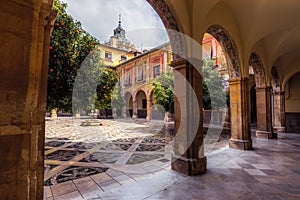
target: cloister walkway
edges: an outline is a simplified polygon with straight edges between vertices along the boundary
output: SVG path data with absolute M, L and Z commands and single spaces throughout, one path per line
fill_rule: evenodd
M 254 151 L 244 151 L 233 149 L 227 147 L 214 151 L 207 155 L 208 161 L 207 173 L 201 176 L 186 176 L 172 170 L 166 165 L 150 165 L 146 170 L 150 173 L 133 173 L 127 174 L 121 171 L 110 169 L 101 177 L 88 177 L 60 184 L 59 187 L 53 186 L 45 188 L 45 194 L 47 199 L 151 199 L 155 200 L 160 199 L 248 199 L 300 199 L 300 134 L 280 133 L 277 140 L 258 139 L 253 136 Z M 100 183 L 96 181 L 103 181 Z

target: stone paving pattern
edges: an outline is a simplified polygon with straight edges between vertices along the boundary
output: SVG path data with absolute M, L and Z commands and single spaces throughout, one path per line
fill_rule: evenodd
M 90 149 L 79 154 L 67 161 L 45 160 L 46 165 L 58 165 L 45 173 L 45 180 L 64 168 L 65 169 L 71 166 L 98 167 L 107 170 L 102 173 L 98 173 L 85 177 L 49 186 L 45 186 L 45 199 L 148 199 L 249 199 L 300 199 L 300 135 L 287 133 L 283 134 L 279 134 L 279 140 L 274 140 L 258 139 L 253 136 L 254 151 L 243 151 L 228 148 L 228 145 L 219 146 L 211 151 L 207 154 L 208 164 L 208 172 L 202 176 L 190 177 L 178 173 L 170 169 L 170 155 L 165 152 L 153 151 L 148 151 L 149 155 L 153 154 L 161 153 L 164 157 L 136 164 L 127 164 L 130 156 L 122 156 L 113 164 L 98 162 L 79 162 L 85 157 L 92 154 L 94 151 Z M 132 145 L 128 148 L 124 146 L 114 151 L 111 147 L 102 151 L 113 152 L 122 152 L 122 155 L 131 154 L 138 154 L 137 147 L 144 142 L 150 142 L 144 137 L 136 138 L 139 134 L 136 132 L 133 137 L 134 139 L 130 138 Z M 72 145 L 77 142 L 72 140 L 72 142 L 61 144 L 56 147 L 49 148 L 46 152 L 46 156 L 58 150 L 72 150 Z M 131 151 L 132 146 L 136 146 L 134 151 Z M 86 137 L 86 141 L 91 140 Z M 114 142 L 117 144 L 117 138 Z

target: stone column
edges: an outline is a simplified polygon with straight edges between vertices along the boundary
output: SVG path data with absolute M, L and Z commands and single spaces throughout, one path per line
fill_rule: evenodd
M 256 94 L 257 114 L 257 126 L 256 137 L 261 138 L 265 138 L 272 139 L 277 137 L 277 135 L 273 133 L 272 129 L 272 125 L 271 98 L 271 88 L 269 87 L 257 87 L 256 90 Z
M 146 120 L 151 120 L 152 112 L 151 108 L 152 104 L 152 99 L 149 98 L 151 97 L 147 97 L 147 106 L 146 110 L 147 108 L 147 113 Z
M 228 80 L 230 87 L 230 103 L 231 125 L 231 138 L 228 145 L 232 148 L 240 149 L 244 150 L 248 150 L 252 149 L 252 143 L 250 127 L 249 112 L 249 105 L 248 78 L 233 78 Z
M 198 175 L 206 172 L 207 161 L 204 155 L 203 139 L 202 96 L 202 78 L 195 68 L 189 63 L 183 59 L 173 61 L 172 66 L 175 70 L 174 77 L 175 101 L 174 110 L 175 108 L 175 131 L 176 135 L 174 139 L 172 162 L 172 169 L 188 175 Z M 191 88 L 187 87 L 190 83 Z
M 133 99 L 133 114 L 132 119 L 137 119 L 138 117 L 138 104 L 137 99 Z
M 283 91 L 274 91 L 273 94 L 273 128 L 278 132 L 285 132 L 285 92 Z
M 0 20 L 5 23 L 1 23 L 0 39 L 1 43 L 0 50 L 2 54 L 1 60 L 0 89 L 0 119 L 1 117 L 0 132 L 0 195 L 1 199 L 43 199 L 44 150 L 45 134 L 45 122 L 47 78 L 49 57 L 49 43 L 50 33 L 56 13 L 51 10 L 52 6 L 52 1 L 23 1 L 12 0 L 1 2 L 0 11 L 1 13 Z
M 123 105 L 122 112 L 122 116 L 123 118 L 127 118 L 127 109 L 126 104 L 124 107 Z

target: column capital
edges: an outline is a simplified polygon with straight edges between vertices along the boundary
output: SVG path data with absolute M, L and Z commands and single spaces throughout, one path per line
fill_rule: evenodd
M 238 84 L 242 82 L 248 82 L 249 80 L 250 79 L 246 77 L 246 78 L 239 77 L 236 77 L 228 79 L 229 85 Z
M 264 92 L 271 91 L 271 87 L 269 86 L 259 86 L 261 87 L 256 87 L 256 92 Z
M 188 68 L 197 68 L 197 69 L 200 73 L 201 67 L 202 65 L 203 67 L 203 61 L 200 59 L 195 58 L 191 58 L 183 59 L 185 58 L 181 58 L 176 60 L 171 63 L 171 67 L 175 68 L 173 69 Z
M 186 64 L 188 63 L 185 59 L 181 58 L 176 60 L 175 60 L 171 62 L 171 66 L 172 68 L 177 69 L 189 66 Z
M 285 95 L 285 91 L 273 91 L 273 95 Z
M 269 86 L 256 86 L 256 90 L 260 90 L 261 88 L 261 90 L 270 89 L 273 87 Z

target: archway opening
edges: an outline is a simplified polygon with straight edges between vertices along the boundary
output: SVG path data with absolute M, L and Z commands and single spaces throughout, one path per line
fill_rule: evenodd
M 285 132 L 286 127 L 285 116 L 285 91 L 282 90 L 286 88 L 281 88 L 281 80 L 279 76 L 279 74 L 275 66 L 273 66 L 271 70 L 271 81 L 273 97 L 272 106 L 272 116 L 273 128 L 278 132 Z
M 170 165 L 170 155 L 165 153 L 164 149 L 166 145 L 163 132 L 163 121 L 152 123 L 146 120 L 136 120 L 121 118 L 99 121 L 104 129 L 99 130 L 99 124 L 96 117 L 95 107 L 91 107 L 76 118 L 71 116 L 67 119 L 62 119 L 59 115 L 57 119 L 51 118 L 47 119 L 46 125 L 45 166 L 46 164 L 45 179 L 45 191 L 51 191 L 52 186 L 65 182 L 69 182 L 73 185 L 79 186 L 72 180 L 85 179 L 89 179 L 94 181 L 94 186 L 103 191 L 102 182 L 105 186 L 105 178 L 110 177 L 113 183 L 121 184 L 113 174 L 117 173 L 124 174 L 129 181 L 134 180 L 129 174 L 134 174 L 138 175 L 150 172 L 146 170 L 141 170 L 137 172 L 134 168 L 145 169 L 149 163 L 154 163 L 158 168 L 150 170 L 159 170 Z M 147 96 L 148 92 L 139 91 L 134 98 L 131 92 L 126 92 L 125 87 L 135 86 L 151 80 L 153 75 L 157 75 L 166 69 L 172 55 L 171 51 L 167 51 L 163 48 L 164 55 L 156 52 L 155 58 L 162 57 L 163 62 L 159 63 L 160 67 L 154 73 L 152 69 L 147 67 L 151 66 L 152 62 L 139 62 L 141 66 L 140 70 L 134 69 L 132 64 L 128 69 L 123 70 L 118 78 L 108 76 L 107 83 L 114 80 L 118 79 L 119 94 L 124 95 L 123 104 L 116 103 L 126 109 L 126 117 L 134 117 L 136 108 L 138 118 L 146 118 L 149 105 Z M 145 55 L 149 56 L 152 51 L 140 48 L 136 53 L 128 50 L 122 51 L 121 47 L 124 41 L 125 48 L 129 45 L 128 41 L 123 38 L 125 31 L 120 22 L 109 41 L 99 45 L 102 49 L 101 59 L 106 66 L 112 71 L 117 71 L 113 65 L 128 62 L 133 58 L 140 58 Z M 162 16 L 172 14 L 167 4 L 163 1 L 156 2 L 150 1 Z M 167 18 L 165 21 L 167 27 L 177 29 L 177 24 Z M 82 126 L 82 121 L 85 121 L 92 126 Z M 97 179 L 97 174 L 103 174 L 104 179 Z M 113 86 L 101 85 L 102 90 Z M 109 44 L 114 44 L 115 41 L 118 47 L 110 47 Z M 73 56 L 68 54 L 63 54 L 66 59 Z M 54 26 L 63 27 L 61 21 Z M 116 42 L 116 37 L 121 37 L 122 41 Z M 74 65 L 67 65 L 66 69 L 70 69 Z M 112 93 L 108 93 L 103 95 L 115 95 Z M 51 50 L 55 48 L 54 44 L 50 49 Z M 81 187 L 76 187 L 79 192 Z M 166 14 L 166 8 L 170 12 Z M 136 87 L 131 90 L 128 91 L 135 91 Z M 67 32 L 71 35 L 74 32 Z M 51 127 L 51 124 L 55 126 L 55 128 Z M 57 186 L 57 191 L 61 189 Z M 112 116 L 114 112 L 112 107 Z M 60 124 L 59 120 L 64 122 Z M 58 193 L 52 191 L 52 194 Z M 70 118 L 72 122 L 68 121 Z
M 128 117 L 132 118 L 133 114 L 133 98 L 130 92 L 127 92 L 124 97 L 125 103 L 125 116 Z
M 137 118 L 145 118 L 146 120 L 147 114 L 147 100 L 146 93 L 143 91 L 141 90 L 137 92 L 136 97 L 136 104 L 137 114 Z
M 252 128 L 256 129 L 256 137 L 271 138 L 276 137 L 273 133 L 272 126 L 272 118 L 271 87 L 267 86 L 266 81 L 265 73 L 265 69 L 262 61 L 260 57 L 257 53 L 253 52 L 250 56 L 249 63 L 249 75 L 250 79 L 249 83 L 250 100 L 250 116 Z M 256 86 L 253 88 L 254 84 Z
M 227 58 L 220 41 L 209 33 L 216 34 L 211 30 L 215 29 L 209 29 L 208 33 L 205 33 L 202 42 L 202 55 L 204 63 L 202 68 L 203 78 L 202 76 L 203 82 L 202 80 L 203 87 L 202 91 L 203 99 L 203 117 L 204 123 L 205 145 L 206 143 L 205 151 L 207 152 L 213 149 L 218 149 L 227 145 L 228 145 L 228 140 L 230 137 L 230 111 L 229 107 L 230 103 L 229 90 L 229 85 L 228 80 L 230 76 Z M 214 144 L 212 138 L 218 138 Z M 213 143 L 212 147 L 211 143 Z

